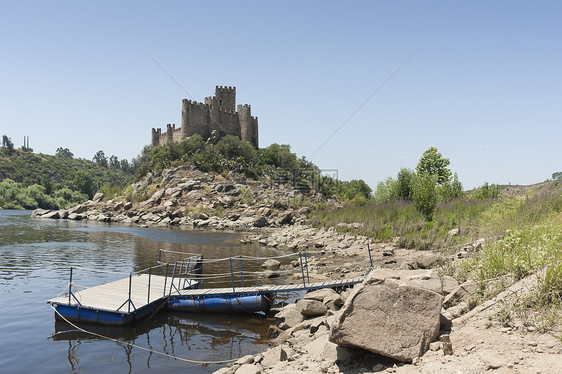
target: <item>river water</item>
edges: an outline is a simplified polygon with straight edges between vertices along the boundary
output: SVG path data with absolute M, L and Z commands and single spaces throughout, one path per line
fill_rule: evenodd
M 267 330 L 272 321 L 260 317 L 227 315 L 204 315 L 164 311 L 145 321 L 132 327 L 112 328 L 80 325 L 101 334 L 167 354 L 162 355 L 79 332 L 62 322 L 55 322 L 53 310 L 45 301 L 59 295 L 68 284 L 70 266 L 79 266 L 107 271 L 127 273 L 156 265 L 159 248 L 181 252 L 204 253 L 206 258 L 218 258 L 238 255 L 263 256 L 268 251 L 258 246 L 239 245 L 240 234 L 204 231 L 190 231 L 177 228 L 145 228 L 124 225 L 63 220 L 31 219 L 29 211 L 0 211 L 0 373 L 146 373 L 206 373 L 217 369 L 221 365 L 197 366 L 174 358 L 204 361 L 228 360 L 259 352 L 267 346 L 265 339 Z M 106 273 L 81 272 L 78 279 L 81 285 L 92 285 L 103 283 Z

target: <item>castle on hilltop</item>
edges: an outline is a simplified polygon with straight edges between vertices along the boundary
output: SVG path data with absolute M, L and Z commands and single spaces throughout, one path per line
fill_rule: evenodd
M 162 133 L 161 128 L 152 128 L 152 148 L 170 142 L 179 142 L 184 138 L 197 133 L 207 140 L 213 134 L 221 138 L 227 135 L 235 135 L 258 148 L 258 117 L 251 117 L 251 106 L 247 104 L 237 106 L 237 111 L 235 110 L 236 102 L 236 87 L 216 86 L 214 96 L 205 98 L 205 103 L 198 102 L 185 99 L 182 100 L 181 127 L 176 129 L 174 124 L 167 124 L 166 132 Z

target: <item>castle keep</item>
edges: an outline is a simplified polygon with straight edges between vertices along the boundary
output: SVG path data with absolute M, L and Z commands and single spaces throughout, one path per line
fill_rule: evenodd
M 220 139 L 227 135 L 236 135 L 242 140 L 247 141 L 257 148 L 258 144 L 258 118 L 251 116 L 251 106 L 247 104 L 237 106 L 237 111 L 235 110 L 236 102 L 236 87 L 230 87 L 216 86 L 214 96 L 205 98 L 205 103 L 198 102 L 185 99 L 182 100 L 181 127 L 176 129 L 174 124 L 167 124 L 166 132 L 162 133 L 161 128 L 152 128 L 152 148 L 170 142 L 180 142 L 184 137 L 188 137 L 194 134 L 199 134 L 205 139 L 209 138 L 214 130 Z

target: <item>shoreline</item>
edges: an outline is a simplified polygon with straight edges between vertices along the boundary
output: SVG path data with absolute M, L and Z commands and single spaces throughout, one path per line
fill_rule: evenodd
M 243 357 L 234 364 L 216 371 L 225 374 L 310 372 L 315 373 L 374 373 L 385 372 L 408 373 L 454 373 L 461 372 L 476 373 L 494 371 L 501 373 L 543 373 L 562 366 L 559 362 L 562 354 L 562 339 L 557 339 L 514 317 L 512 325 L 506 326 L 499 322 L 498 313 L 503 313 L 511 298 L 524 296 L 530 287 L 528 278 L 518 282 L 494 298 L 479 305 L 472 305 L 469 298 L 478 290 L 474 282 L 459 283 L 444 272 L 443 264 L 456 260 L 442 251 L 437 252 L 398 248 L 398 238 L 391 242 L 368 244 L 367 237 L 338 232 L 335 228 L 315 228 L 305 223 L 316 204 L 328 204 L 337 210 L 340 203 L 317 194 L 304 194 L 287 186 L 255 181 L 242 180 L 235 175 L 223 176 L 202 173 L 192 168 L 183 167 L 163 171 L 157 175 L 149 174 L 141 181 L 134 184 L 126 195 L 105 202 L 101 193 L 89 201 L 67 210 L 54 211 L 34 210 L 32 217 L 129 223 L 141 226 L 178 226 L 182 228 L 242 232 L 241 244 L 257 243 L 273 250 L 316 251 L 309 259 L 310 282 L 364 275 L 371 265 L 380 274 L 392 279 L 427 279 L 444 298 L 441 313 L 441 331 L 437 341 L 428 342 L 428 350 L 410 363 L 403 363 L 363 350 L 340 346 L 330 341 L 339 314 L 346 306 L 333 299 L 326 301 L 324 314 L 312 317 L 295 310 L 295 303 L 278 312 L 277 324 L 271 328 L 272 347 L 256 355 Z M 340 293 L 341 302 L 345 302 L 351 291 Z M 474 244 L 474 251 L 486 243 L 479 241 Z M 353 228 L 352 224 L 345 224 L 344 229 Z

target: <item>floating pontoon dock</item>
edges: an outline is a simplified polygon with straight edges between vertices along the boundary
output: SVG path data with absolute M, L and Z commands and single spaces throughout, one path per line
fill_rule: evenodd
M 152 275 L 149 283 L 149 276 L 145 274 L 140 274 L 105 284 L 93 287 L 77 292 L 71 292 L 67 297 L 58 297 L 48 301 L 55 309 L 69 320 L 79 322 L 89 322 L 114 325 L 124 325 L 143 318 L 165 306 L 168 294 L 163 292 L 166 286 L 166 276 Z
M 271 300 L 271 294 L 304 291 L 326 288 L 335 288 L 351 286 L 362 282 L 364 277 L 310 283 L 307 253 L 299 253 L 275 257 L 279 258 L 297 255 L 300 260 L 300 266 L 297 270 L 302 277 L 302 284 L 278 284 L 244 287 L 244 278 L 263 279 L 265 273 L 261 272 L 243 270 L 242 260 L 264 261 L 264 258 L 238 256 L 237 258 L 203 260 L 202 256 L 194 256 L 173 265 L 172 275 L 168 277 L 168 271 L 172 264 L 159 262 L 159 266 L 145 270 L 141 273 L 132 273 L 126 278 L 78 291 L 72 281 L 73 268 L 71 268 L 69 285 L 67 294 L 47 301 L 56 309 L 55 318 L 60 319 L 64 318 L 74 322 L 85 322 L 110 325 L 124 325 L 141 319 L 167 306 L 172 309 L 196 312 L 249 312 L 268 311 Z M 230 273 L 203 275 L 202 270 L 204 261 L 213 262 L 228 261 L 230 265 Z M 200 282 L 212 285 L 215 280 L 226 277 L 231 283 L 233 287 L 199 289 Z M 239 260 L 239 269 L 235 272 L 233 268 L 233 260 Z M 279 273 L 294 273 L 294 270 L 279 270 Z M 373 267 L 369 249 L 370 265 L 367 269 L 367 273 Z M 156 270 L 165 275 L 156 275 Z M 165 271 L 161 270 L 165 264 Z
M 176 262 L 171 278 L 168 274 L 169 263 L 165 267 L 161 265 L 138 272 L 129 274 L 126 278 L 78 291 L 73 281 L 73 270 L 82 270 L 99 272 L 103 271 L 71 267 L 67 294 L 46 301 L 56 309 L 55 318 L 59 319 L 63 317 L 74 322 L 85 322 L 112 325 L 125 325 L 154 313 L 165 306 L 170 295 L 184 289 L 198 287 L 202 268 L 202 256 L 192 256 L 178 266 Z M 165 272 L 165 276 L 152 274 L 157 271 Z

